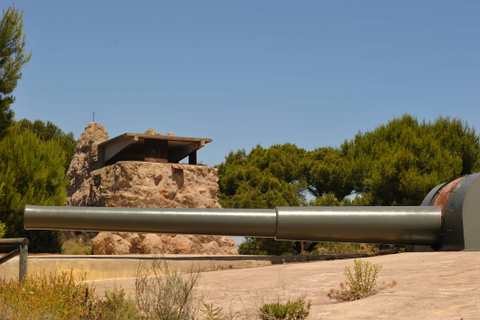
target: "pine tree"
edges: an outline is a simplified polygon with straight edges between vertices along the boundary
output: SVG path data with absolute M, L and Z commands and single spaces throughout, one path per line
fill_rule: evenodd
M 0 220 L 5 223 L 7 228 L 6 236 L 28 236 L 30 240 L 33 251 L 58 251 L 60 247 L 60 240 L 57 233 L 40 231 L 26 233 L 23 229 L 23 209 L 26 204 L 49 205 L 64 205 L 66 201 L 66 187 L 67 183 L 64 171 L 65 155 L 61 145 L 56 140 L 44 141 L 38 138 L 36 134 L 29 130 L 13 125 L 5 132 L 4 136 L 0 141 L 0 181 L 2 185 L 0 192 Z
M 9 106 L 16 100 L 12 94 L 17 85 L 18 80 L 22 77 L 21 69 L 24 64 L 28 62 L 30 58 L 30 54 L 25 52 L 25 37 L 23 29 L 23 14 L 14 7 L 10 7 L 3 12 L 3 16 L 0 22 L 0 136 L 4 133 L 5 129 L 13 122 L 14 113 Z
M 67 171 L 75 150 L 76 142 L 72 133 L 66 133 L 53 123 L 49 121 L 44 122 L 40 120 L 31 121 L 27 119 L 22 119 L 15 122 L 15 124 L 19 129 L 28 130 L 34 133 L 40 140 L 45 142 L 49 141 L 54 140 L 61 146 L 65 154 L 65 165 L 64 163 L 65 172 Z
M 370 132 L 356 134 L 355 138 L 344 143 L 340 149 L 346 161 L 352 164 L 350 178 L 351 185 L 354 190 L 367 196 L 371 199 L 370 205 L 418 205 L 426 194 L 437 184 L 450 181 L 462 175 L 469 174 L 479 169 L 480 161 L 480 145 L 479 138 L 474 129 L 457 119 L 440 118 L 432 122 L 420 121 L 409 115 L 405 115 L 399 118 L 394 119 Z
M 220 202 L 223 207 L 244 208 L 272 208 L 278 206 L 295 206 L 308 204 L 323 205 L 418 205 L 426 194 L 436 185 L 480 169 L 480 140 L 474 129 L 458 119 L 440 118 L 432 122 L 420 121 L 408 114 L 388 122 L 369 132 L 359 133 L 352 139 L 345 141 L 339 148 L 323 147 L 308 152 L 291 144 L 277 145 L 269 148 L 257 147 L 248 153 L 242 150 L 229 154 L 219 168 Z M 264 239 L 249 238 L 240 248 L 241 253 L 279 254 L 287 252 L 291 253 L 294 248 L 293 243 L 280 243 Z M 307 189 L 313 199 L 305 198 Z M 353 191 L 356 196 L 348 197 Z

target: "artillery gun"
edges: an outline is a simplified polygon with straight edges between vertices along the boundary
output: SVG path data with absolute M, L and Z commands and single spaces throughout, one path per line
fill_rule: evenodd
M 427 245 L 437 250 L 480 250 L 480 174 L 476 173 L 459 178 L 449 183 L 445 183 L 437 186 L 429 192 L 420 206 L 366 206 L 322 207 L 280 207 L 268 210 L 260 209 L 192 209 L 142 208 L 71 207 L 53 206 L 37 206 L 27 205 L 24 214 L 24 227 L 29 230 L 113 231 L 220 235 L 265 237 L 281 240 L 339 241 L 399 244 Z

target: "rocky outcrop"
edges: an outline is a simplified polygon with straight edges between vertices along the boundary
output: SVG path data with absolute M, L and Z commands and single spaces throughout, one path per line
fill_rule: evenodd
M 97 254 L 128 254 L 133 253 L 156 254 L 205 254 L 216 255 L 221 254 L 225 255 L 236 254 L 237 250 L 232 239 L 227 237 L 213 236 L 152 234 L 126 233 L 116 233 L 100 232 L 92 241 L 93 251 Z
M 69 202 L 73 205 L 103 206 L 110 207 L 155 207 L 178 208 L 220 208 L 217 198 L 218 186 L 216 169 L 205 166 L 179 164 L 130 161 L 123 161 L 93 171 L 76 192 L 71 195 Z
M 69 193 L 69 205 L 76 206 L 135 207 L 200 208 L 220 208 L 217 197 L 218 185 L 217 170 L 206 166 L 180 164 L 131 161 L 122 161 L 106 167 L 96 168 L 97 154 L 97 145 L 109 137 L 102 125 L 94 124 L 89 124 L 80 138 L 75 155 L 68 171 L 68 176 L 71 182 Z M 236 254 L 237 250 L 234 241 L 228 237 L 214 236 L 155 234 L 147 234 L 116 232 L 100 232 L 91 241 L 94 254 L 103 254 L 153 253 L 158 254 L 176 253 L 189 254 Z
M 90 177 L 90 173 L 94 170 L 97 159 L 97 145 L 108 139 L 108 134 L 105 128 L 100 124 L 91 121 L 86 127 L 84 131 L 81 135 L 77 143 L 75 152 L 67 172 L 67 177 L 70 181 L 68 195 L 71 196 L 78 191 L 84 181 Z

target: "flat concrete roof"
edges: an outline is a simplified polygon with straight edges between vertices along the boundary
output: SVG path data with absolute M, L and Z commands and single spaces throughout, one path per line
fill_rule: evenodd
M 100 167 L 120 161 L 145 161 L 177 163 L 186 157 L 193 154 L 201 148 L 212 141 L 212 139 L 203 137 L 200 138 L 158 134 L 134 133 L 127 132 L 98 144 L 98 164 Z
M 197 143 L 206 144 L 212 142 L 212 139 L 203 137 L 197 138 L 199 137 L 185 137 L 173 135 L 154 134 L 136 133 L 127 132 L 105 141 L 99 144 L 99 149 L 103 145 L 107 145 L 118 140 L 128 139 L 132 138 L 136 140 L 145 139 L 164 140 L 180 142 L 196 144 Z

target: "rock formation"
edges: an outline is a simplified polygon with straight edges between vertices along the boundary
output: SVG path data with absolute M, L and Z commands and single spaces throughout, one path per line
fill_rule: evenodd
M 70 181 L 68 192 L 69 196 L 77 192 L 84 181 L 90 177 L 90 173 L 95 169 L 95 164 L 97 160 L 97 145 L 102 142 L 108 139 L 108 134 L 105 128 L 100 124 L 91 121 L 87 126 L 77 142 L 76 149 L 67 172 L 67 176 Z
M 155 207 L 178 208 L 218 208 L 217 194 L 218 188 L 216 170 L 205 166 L 165 163 L 160 163 L 133 161 L 123 161 L 92 171 L 82 185 L 70 197 L 70 204 L 75 205 L 101 206 L 112 207 Z
M 108 138 L 107 133 L 103 126 L 95 123 L 90 123 L 81 136 L 67 174 L 71 182 L 69 193 L 69 205 L 78 206 L 135 207 L 202 208 L 219 208 L 217 196 L 218 188 L 216 169 L 205 166 L 167 163 L 158 163 L 134 161 L 123 161 L 101 168 L 96 168 L 97 152 L 97 145 Z M 153 253 L 162 254 L 172 253 L 193 254 L 236 254 L 237 250 L 234 242 L 231 238 L 218 236 L 159 234 L 147 234 L 116 232 L 100 232 L 91 241 L 94 254 L 105 254 Z
M 125 254 L 134 253 L 157 254 L 208 254 L 212 255 L 223 254 L 237 254 L 236 249 L 230 238 L 226 237 L 202 235 L 182 235 L 160 234 L 121 233 L 101 232 L 92 240 L 93 252 L 97 254 Z

